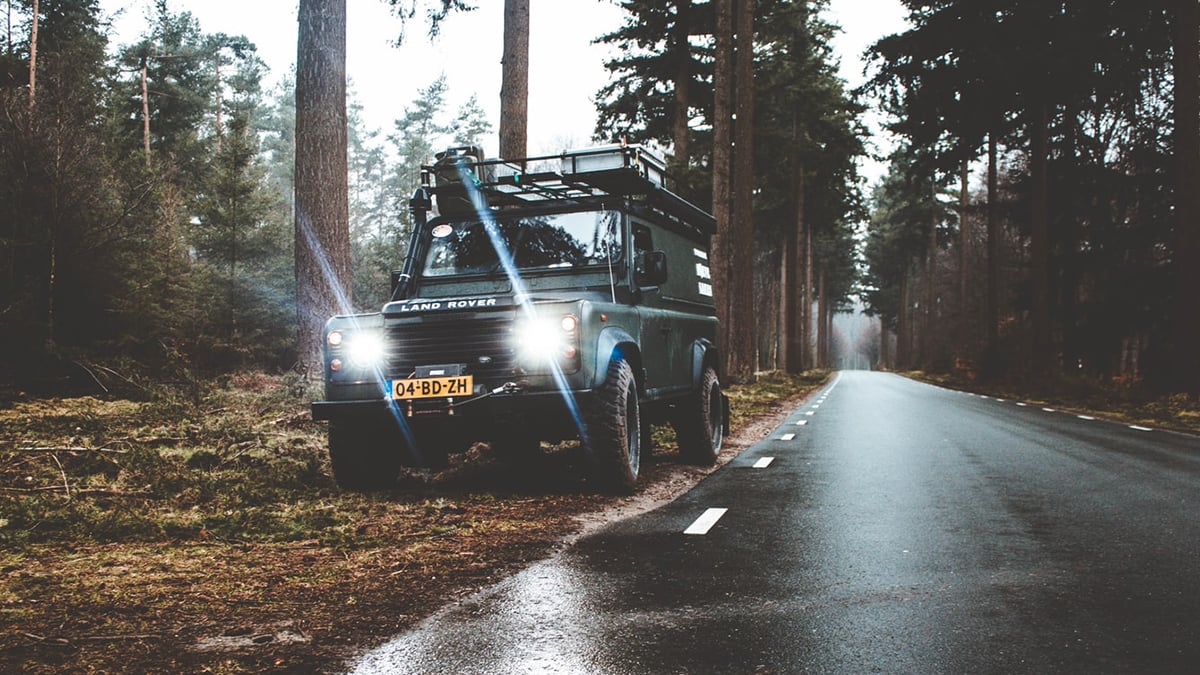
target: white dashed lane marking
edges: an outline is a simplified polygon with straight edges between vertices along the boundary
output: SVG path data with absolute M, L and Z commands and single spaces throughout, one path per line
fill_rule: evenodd
M 758 469 L 767 468 L 773 461 L 775 457 L 763 457 L 758 460 L 752 467 Z
M 795 422 L 795 425 L 799 426 L 803 426 L 808 424 L 808 420 L 800 420 Z
M 1077 415 L 1078 419 L 1090 421 L 1092 421 L 1096 420 L 1096 418 L 1092 416 L 1088 415 Z
M 684 534 L 691 535 L 705 535 L 720 519 L 727 512 L 727 508 L 709 508 L 684 531 Z
M 790 441 L 792 440 L 797 436 L 793 433 L 788 433 L 779 437 L 779 440 L 784 441 Z
M 1135 425 L 1129 425 L 1128 428 L 1139 431 L 1148 432 L 1153 431 L 1152 429 L 1143 426 Z

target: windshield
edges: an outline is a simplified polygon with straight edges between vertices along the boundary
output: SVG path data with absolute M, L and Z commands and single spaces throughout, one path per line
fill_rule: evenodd
M 613 211 L 588 211 L 519 218 L 497 219 L 497 227 L 517 269 L 565 269 L 614 263 L 621 260 L 620 213 Z M 424 270 L 425 277 L 491 273 L 503 268 L 482 222 L 444 224 L 433 227 L 432 240 Z

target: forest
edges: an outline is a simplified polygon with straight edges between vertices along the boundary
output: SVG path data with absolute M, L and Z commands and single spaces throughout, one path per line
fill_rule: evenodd
M 614 48 L 610 82 L 598 92 L 594 141 L 646 143 L 666 154 L 684 196 L 713 211 L 719 225 L 712 252 L 728 379 L 743 382 L 766 370 L 798 372 L 834 364 L 835 352 L 856 354 L 874 366 L 1003 381 L 1074 378 L 1195 394 L 1200 382 L 1200 317 L 1193 297 L 1200 287 L 1196 3 L 1192 0 L 905 0 L 910 27 L 871 46 L 868 84 L 852 91 L 838 76 L 826 0 L 624 1 L 625 24 L 595 39 Z M 155 382 L 178 386 L 238 370 L 290 371 L 302 364 L 297 301 L 297 114 L 295 76 L 268 90 L 266 67 L 243 36 L 207 33 L 193 15 L 161 0 L 135 43 L 116 44 L 97 0 L 9 0 L 0 78 L 0 395 L 140 390 Z M 405 206 L 421 164 L 447 145 L 478 144 L 493 128 L 476 99 L 449 111 L 445 80 L 432 75 L 386 131 L 366 127 L 351 89 L 347 98 L 345 175 L 352 309 L 377 310 L 404 255 L 410 227 Z M 869 145 L 863 115 L 871 107 L 883 111 L 898 143 L 882 182 L 868 186 L 857 171 Z M 468 6 L 467 2 L 391 2 L 409 21 L 436 20 Z M 836 314 L 863 311 L 878 319 L 852 343 L 834 327 Z

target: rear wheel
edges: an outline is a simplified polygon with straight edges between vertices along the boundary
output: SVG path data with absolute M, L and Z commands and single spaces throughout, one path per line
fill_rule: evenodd
M 641 423 L 637 387 L 632 368 L 624 359 L 619 358 L 611 361 L 605 383 L 595 391 L 595 397 L 586 428 L 586 440 L 592 465 L 592 475 L 605 490 L 628 494 L 634 491 L 640 467 L 641 451 Z
M 351 491 L 375 491 L 387 489 L 394 485 L 401 465 L 401 450 L 396 433 L 383 422 L 376 420 L 334 420 L 329 422 L 329 451 L 335 481 L 340 488 Z
M 715 369 L 707 367 L 702 375 L 700 389 L 685 402 L 681 404 L 673 421 L 681 456 L 687 462 L 699 465 L 710 465 L 715 463 L 722 444 L 724 432 L 723 416 L 724 406 L 719 380 Z

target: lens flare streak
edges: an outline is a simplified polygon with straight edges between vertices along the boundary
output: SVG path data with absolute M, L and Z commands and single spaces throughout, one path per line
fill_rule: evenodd
M 356 332 L 362 329 L 346 291 L 333 271 L 328 255 L 313 231 L 306 216 L 301 213 L 297 218 L 297 224 L 301 234 L 313 257 L 320 266 L 323 275 L 334 292 L 340 313 L 349 317 L 353 328 Z M 373 374 L 382 397 L 386 401 L 388 410 L 394 419 L 407 447 L 416 455 L 419 462 L 424 463 L 421 449 L 417 447 L 414 437 L 399 406 L 392 396 L 385 375 L 377 364 L 373 369 Z
M 534 321 L 537 315 L 516 265 L 484 196 L 478 185 L 477 178 L 467 166 L 465 160 L 459 159 L 456 164 L 461 183 L 465 187 L 472 205 L 484 228 L 514 292 L 514 299 L 525 316 Z M 578 430 L 585 449 L 590 448 L 580 410 L 574 396 L 558 363 L 552 360 L 550 365 L 555 382 Z

